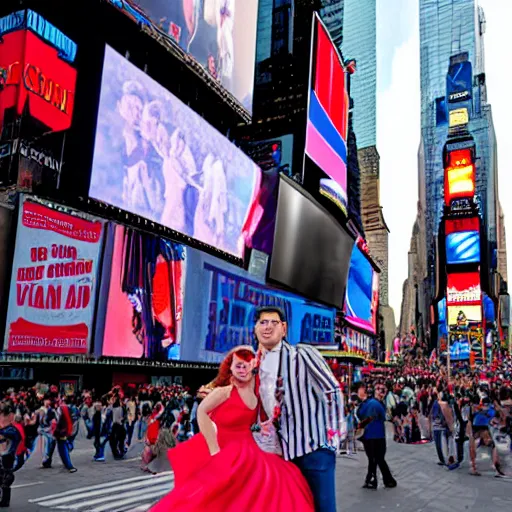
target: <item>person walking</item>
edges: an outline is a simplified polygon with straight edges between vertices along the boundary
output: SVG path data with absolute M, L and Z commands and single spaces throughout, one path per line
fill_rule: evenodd
M 316 512 L 336 512 L 335 473 L 337 452 L 339 448 L 341 429 L 344 419 L 344 404 L 339 384 L 321 354 L 313 347 L 305 344 L 291 345 L 285 339 L 287 328 L 286 318 L 281 308 L 271 307 L 257 308 L 255 319 L 255 333 L 259 346 L 257 358 L 256 390 L 261 401 L 260 416 L 255 427 L 255 438 L 266 438 L 265 445 L 276 447 L 274 452 L 297 464 L 312 490 Z
M 385 487 L 392 488 L 397 487 L 397 482 L 393 477 L 385 459 L 386 449 L 386 432 L 385 428 L 386 412 L 384 401 L 387 391 L 384 384 L 377 384 L 375 387 L 375 393 L 374 397 L 364 400 L 357 411 L 357 415 L 360 421 L 364 426 L 364 433 L 362 439 L 365 450 L 368 460 L 368 469 L 367 474 L 363 488 L 370 489 L 377 489 L 378 485 L 377 476 L 377 465 L 381 471 Z

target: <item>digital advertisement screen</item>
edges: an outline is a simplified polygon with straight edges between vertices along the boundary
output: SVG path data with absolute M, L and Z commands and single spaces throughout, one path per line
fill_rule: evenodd
M 448 152 L 448 164 L 445 170 L 445 202 L 448 206 L 453 199 L 462 198 L 473 197 L 475 190 L 475 168 L 470 149 L 465 149 Z
M 455 127 L 468 124 L 469 122 L 469 114 L 467 108 L 461 108 L 463 109 L 458 109 L 450 111 L 449 116 L 449 127 Z
M 458 103 L 464 101 L 470 100 L 472 96 L 472 66 L 471 62 L 467 60 L 467 55 L 459 54 L 461 55 L 452 57 L 447 76 L 446 84 L 448 100 L 449 103 Z
M 326 307 L 286 292 L 269 287 L 243 270 L 212 256 L 193 249 L 187 249 L 187 271 L 184 312 L 184 337 L 182 345 L 182 360 L 193 361 L 218 362 L 222 360 L 226 352 L 240 344 L 254 344 L 255 309 L 259 306 L 276 306 L 283 310 L 287 318 L 287 339 L 292 345 L 300 342 L 323 346 L 331 346 L 335 345 L 334 334 L 335 308 Z
M 447 275 L 447 302 L 448 306 L 455 306 L 458 304 L 480 304 L 482 300 L 482 295 L 480 283 L 480 276 L 479 272 L 465 272 L 463 273 L 451 273 Z
M 50 130 L 57 131 L 68 129 L 71 125 L 74 106 L 74 100 L 77 71 L 72 66 L 77 50 L 76 44 L 38 14 L 30 10 L 17 12 L 0 19 L 0 38 L 2 42 L 2 50 L 0 56 L 0 126 L 6 109 L 15 107 L 18 116 L 25 112 L 48 127 Z
M 117 357 L 142 358 L 160 361 L 180 359 L 182 332 L 183 298 L 186 263 L 186 255 L 184 246 L 156 236 L 134 231 L 119 225 L 109 224 L 110 250 L 105 253 L 103 279 L 109 279 L 102 288 L 101 309 L 104 313 L 102 325 L 98 327 L 97 338 L 103 338 L 101 355 Z
M 464 333 L 460 334 L 456 332 L 449 332 L 450 348 L 450 357 L 452 361 L 457 361 L 468 360 L 470 357 L 470 351 L 471 351 L 469 339 L 469 335 Z
M 328 176 L 340 186 L 335 197 L 341 203 L 343 212 L 347 213 L 347 139 L 349 98 L 346 86 L 345 70 L 342 59 L 320 17 L 315 13 L 313 20 L 313 31 L 311 57 L 312 61 L 310 83 L 305 151 L 307 156 Z
M 84 354 L 89 351 L 97 285 L 97 269 L 102 239 L 103 225 L 100 221 L 61 212 L 23 197 L 20 203 L 20 207 L 12 275 L 9 297 L 5 346 L 9 352 L 64 354 Z
M 293 142 L 293 135 L 286 135 L 281 137 L 242 144 L 244 151 L 260 168 L 262 172 L 262 178 L 258 198 L 253 204 L 243 231 L 247 246 L 269 255 L 272 251 L 277 207 L 279 174 L 282 173 L 288 176 L 292 176 Z
M 463 231 L 451 233 L 446 236 L 446 254 L 447 264 L 480 263 L 480 239 L 478 231 Z
M 215 248 L 241 258 L 244 253 L 245 241 L 242 231 L 252 204 L 258 193 L 261 179 L 260 170 L 246 155 L 190 108 L 107 45 L 104 65 L 91 182 L 89 192 L 91 197 L 163 225 Z
M 448 306 L 448 325 L 453 326 L 457 326 L 462 328 L 467 327 L 469 323 L 480 322 L 482 321 L 482 309 L 481 305 L 458 305 L 454 306 Z
M 108 0 L 139 24 L 151 24 L 157 27 L 199 63 L 231 93 L 248 111 L 252 113 L 258 14 L 258 0 Z
M 378 304 L 378 275 L 374 270 L 371 264 L 358 247 L 353 246 L 345 298 L 344 311 L 347 322 L 353 326 L 375 333 L 376 331 L 376 324 Z
M 326 210 L 293 181 L 280 176 L 277 216 L 273 248 L 270 264 L 269 279 L 284 286 L 309 299 L 342 309 L 344 300 L 351 255 L 354 240 Z

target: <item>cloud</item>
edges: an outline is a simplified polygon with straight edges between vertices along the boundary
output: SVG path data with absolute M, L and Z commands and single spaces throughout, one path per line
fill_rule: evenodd
M 391 232 L 389 238 L 389 282 L 390 304 L 394 309 L 397 323 L 399 322 L 403 281 L 407 278 L 408 254 L 412 229 L 416 215 L 418 195 L 418 176 L 417 155 L 420 138 L 420 81 L 419 58 L 419 37 L 418 18 L 417 11 L 411 19 L 405 21 L 416 25 L 408 40 L 396 49 L 391 65 L 391 85 L 385 90 L 380 92 L 378 98 L 378 120 L 377 124 L 378 142 L 377 146 L 380 156 L 380 176 L 381 198 L 385 219 Z

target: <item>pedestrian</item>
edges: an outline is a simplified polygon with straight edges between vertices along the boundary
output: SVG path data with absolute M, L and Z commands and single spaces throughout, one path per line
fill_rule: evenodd
M 386 432 L 385 428 L 386 414 L 386 409 L 383 402 L 387 391 L 383 383 L 375 385 L 375 392 L 374 396 L 365 400 L 358 409 L 357 416 L 364 426 L 363 443 L 368 460 L 368 469 L 367 474 L 363 488 L 370 489 L 377 489 L 378 485 L 377 476 L 377 465 L 381 471 L 385 487 L 392 488 L 397 487 L 397 482 L 393 477 L 385 459 L 386 449 Z
M 112 428 L 110 436 L 110 446 L 115 460 L 119 460 L 124 457 L 126 450 L 125 442 L 126 438 L 126 433 L 125 424 L 126 416 L 124 408 L 121 403 L 119 396 L 115 393 L 111 398 L 112 424 Z
M 287 325 L 284 311 L 275 307 L 257 308 L 255 320 L 255 333 L 259 346 L 257 358 L 256 388 L 261 400 L 260 417 L 256 427 L 274 442 L 265 441 L 267 446 L 274 444 L 276 452 L 296 464 L 302 472 L 312 491 L 317 512 L 336 512 L 335 473 L 337 453 L 339 449 L 341 430 L 344 420 L 344 403 L 339 384 L 322 355 L 314 347 L 301 343 L 293 347 L 286 341 Z M 316 411 L 324 411 L 323 416 Z
M 0 406 L 0 507 L 4 508 L 9 507 L 11 496 L 11 487 L 14 481 L 14 473 L 16 461 L 16 453 L 20 444 L 22 439 L 19 430 L 13 425 L 14 417 L 14 411 L 10 404 L 3 402 Z

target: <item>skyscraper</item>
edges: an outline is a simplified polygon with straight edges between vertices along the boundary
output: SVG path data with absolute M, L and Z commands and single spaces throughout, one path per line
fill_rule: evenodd
M 420 160 L 419 164 L 424 185 L 420 189 L 424 195 L 424 217 L 426 264 L 426 301 L 430 303 L 436 294 L 436 284 L 439 267 L 437 256 L 437 236 L 444 205 L 444 174 L 442 153 L 448 134 L 448 123 L 446 117 L 446 103 L 447 73 L 451 58 L 466 53 L 473 70 L 472 91 L 473 104 L 468 130 L 475 140 L 476 148 L 476 200 L 480 207 L 485 243 L 482 260 L 488 270 L 489 281 L 487 287 L 496 301 L 500 290 L 496 285 L 498 237 L 499 213 L 499 203 L 497 187 L 497 148 L 491 107 L 487 102 L 484 61 L 484 48 L 485 16 L 477 0 L 420 0 L 421 125 Z
M 356 61 L 357 72 L 351 77 L 350 90 L 352 101 L 351 115 L 355 137 L 357 142 L 361 193 L 361 214 L 364 233 L 371 253 L 381 268 L 380 280 L 380 333 L 384 335 L 387 347 L 390 349 L 395 332 L 394 314 L 388 303 L 388 230 L 380 204 L 380 158 L 377 150 L 376 131 L 376 117 L 377 113 L 376 102 L 377 81 L 376 0 L 344 0 L 344 18 L 342 47 L 344 58 Z
M 351 80 L 351 96 L 354 102 L 353 111 L 354 129 L 357 139 L 358 149 L 376 146 L 376 106 L 377 84 L 377 57 L 376 0 L 344 0 L 344 30 L 342 47 L 344 58 L 356 60 L 357 70 Z

